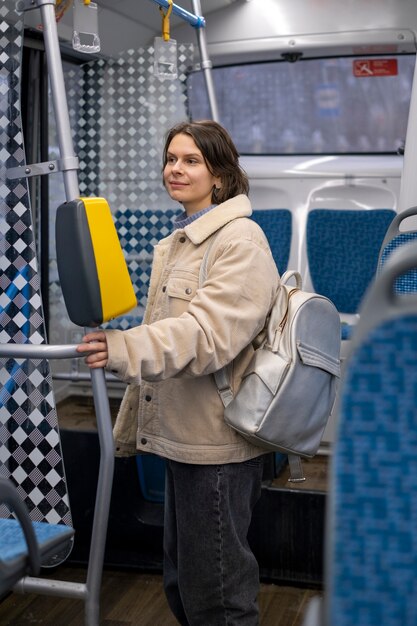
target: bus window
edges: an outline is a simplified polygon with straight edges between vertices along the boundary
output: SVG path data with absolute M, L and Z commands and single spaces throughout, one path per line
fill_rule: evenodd
M 403 148 L 406 131 L 415 55 L 389 55 L 385 57 L 369 57 L 362 59 L 354 57 L 307 59 L 292 63 L 282 61 L 213 68 L 213 76 L 221 121 L 231 133 L 241 154 L 343 154 L 396 153 Z M 189 106 L 191 119 L 200 119 L 210 116 L 203 74 L 199 71 L 190 74 L 188 81 Z

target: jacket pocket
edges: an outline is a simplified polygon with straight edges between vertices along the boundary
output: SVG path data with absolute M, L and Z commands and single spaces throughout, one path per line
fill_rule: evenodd
M 169 316 L 174 317 L 178 317 L 188 309 L 188 304 L 194 297 L 198 288 L 198 277 L 193 271 L 184 269 L 182 270 L 176 269 L 171 274 L 168 280 L 166 290 L 168 298 L 168 306 Z
M 138 412 L 139 387 L 133 385 L 129 385 L 126 390 L 119 410 L 113 430 L 113 435 L 115 442 L 115 456 L 130 456 L 136 454 L 136 435 L 138 428 L 137 418 Z

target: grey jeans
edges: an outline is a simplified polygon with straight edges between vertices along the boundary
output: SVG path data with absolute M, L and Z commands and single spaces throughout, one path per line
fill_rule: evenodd
M 254 506 L 260 496 L 264 455 L 245 462 L 219 465 L 196 465 L 167 461 L 164 536 L 164 588 L 170 608 L 182 626 L 257 626 L 259 622 L 257 597 L 259 589 L 259 570 L 257 562 L 248 544 L 247 536 Z

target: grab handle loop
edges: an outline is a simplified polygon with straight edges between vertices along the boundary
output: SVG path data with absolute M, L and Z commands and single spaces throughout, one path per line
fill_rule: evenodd
M 159 10 L 162 16 L 162 36 L 164 40 L 165 41 L 169 41 L 170 37 L 170 26 L 169 19 L 172 12 L 173 4 L 173 0 L 168 0 L 169 5 L 166 13 L 165 14 L 161 6 L 159 6 Z

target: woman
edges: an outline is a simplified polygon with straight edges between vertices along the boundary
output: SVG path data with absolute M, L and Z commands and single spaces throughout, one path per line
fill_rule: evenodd
M 259 570 L 248 544 L 247 535 L 253 508 L 260 495 L 264 451 L 248 442 L 223 421 L 223 405 L 211 374 L 232 361 L 232 388 L 237 390 L 277 290 L 279 278 L 267 241 L 261 229 L 249 217 L 252 211 L 247 195 L 249 187 L 246 175 L 240 167 L 236 148 L 226 131 L 215 121 L 181 122 L 168 132 L 163 154 L 163 183 L 170 197 L 183 205 L 184 213 L 176 221 L 173 233 L 155 247 L 147 307 L 142 325 L 125 331 L 98 331 L 87 334 L 77 350 L 87 353 L 86 361 L 90 368 L 105 367 L 129 384 L 115 426 L 116 454 L 131 455 L 139 451 L 154 453 L 167 459 L 164 536 L 164 586 L 169 604 L 180 624 L 194 626 L 227 625 L 250 626 L 258 625 Z M 199 268 L 208 249 L 207 279 L 199 286 Z

